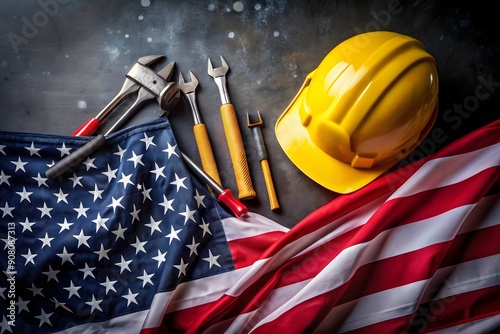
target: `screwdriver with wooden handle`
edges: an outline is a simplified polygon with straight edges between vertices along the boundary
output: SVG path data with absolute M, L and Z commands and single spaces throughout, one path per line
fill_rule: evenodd
M 228 65 L 222 56 L 220 56 L 223 66 L 214 69 L 211 62 L 208 58 L 208 74 L 213 77 L 220 93 L 221 105 L 220 109 L 224 130 L 226 137 L 236 179 L 238 191 L 238 197 L 241 199 L 251 199 L 257 195 L 253 187 L 248 164 L 244 148 L 243 142 L 234 107 L 230 102 L 227 90 L 226 79 L 226 74 L 229 68 Z

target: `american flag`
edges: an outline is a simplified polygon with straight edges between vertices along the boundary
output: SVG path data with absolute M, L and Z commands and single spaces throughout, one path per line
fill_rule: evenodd
M 0 134 L 0 235 L 5 244 L 0 264 L 2 271 L 0 307 L 3 313 L 0 332 L 140 333 L 267 333 L 280 331 L 288 333 L 446 333 L 450 332 L 485 333 L 500 327 L 500 120 L 468 135 L 434 155 L 405 166 L 350 195 L 343 195 L 315 211 L 289 230 L 257 214 L 244 219 L 234 218 L 225 212 L 185 168 L 167 120 L 160 119 L 144 125 L 124 130 L 110 137 L 106 146 L 63 179 L 45 180 L 42 172 L 50 165 L 83 144 L 88 139 L 34 134 Z M 15 255 L 14 263 L 8 261 L 13 248 Z M 14 317 L 9 308 L 14 300 Z M 14 293 L 10 281 L 15 280 Z

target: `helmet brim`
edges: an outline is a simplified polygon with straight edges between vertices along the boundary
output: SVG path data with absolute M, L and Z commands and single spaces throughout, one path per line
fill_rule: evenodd
M 280 145 L 290 160 L 306 175 L 317 183 L 330 190 L 338 193 L 345 194 L 353 192 L 361 188 L 371 182 L 386 171 L 392 167 L 394 163 L 377 166 L 368 169 L 354 168 L 349 165 L 330 156 L 323 151 L 312 141 L 306 128 L 302 125 L 299 113 L 299 111 L 307 92 L 307 87 L 299 93 L 291 104 L 282 114 L 277 121 L 275 127 L 275 132 Z

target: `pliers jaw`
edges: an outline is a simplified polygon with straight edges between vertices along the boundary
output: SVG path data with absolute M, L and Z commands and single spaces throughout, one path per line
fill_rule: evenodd
M 179 101 L 180 93 L 177 84 L 168 82 L 172 76 L 175 65 L 175 62 L 171 62 L 163 68 L 157 73 L 149 67 L 165 57 L 161 55 L 151 55 L 139 58 L 137 62 L 132 66 L 126 75 L 126 78 L 120 90 L 110 102 L 101 110 L 97 116 L 89 120 L 72 134 L 76 136 L 85 136 L 92 135 L 102 124 L 107 117 L 129 96 L 137 92 L 137 98 L 133 104 L 106 133 L 106 135 L 121 127 L 141 104 L 150 99 L 156 98 L 160 106 L 164 110 L 169 109 Z

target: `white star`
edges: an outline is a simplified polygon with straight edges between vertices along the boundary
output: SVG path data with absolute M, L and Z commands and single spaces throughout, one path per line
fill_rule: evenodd
M 150 193 L 152 189 L 153 188 L 146 189 L 145 186 L 143 192 L 142 190 L 143 200 L 143 204 L 146 200 L 147 199 L 152 200 L 151 195 L 150 197 Z
M 41 248 L 44 248 L 46 246 L 51 247 L 51 241 L 55 238 L 50 238 L 49 239 L 48 234 L 46 231 L 44 238 L 38 238 L 38 240 L 42 241 L 42 245 Z
M 4 154 L 5 156 L 6 154 L 4 150 L 5 147 L 6 149 L 6 145 L 0 145 L 0 153 Z
M 134 204 L 133 203 L 134 210 L 130 213 L 132 216 L 132 224 L 133 224 L 135 220 L 140 221 L 139 214 L 141 210 L 142 209 L 136 209 L 136 205 Z
M 67 261 L 73 264 L 74 266 L 74 263 L 72 259 L 71 259 L 74 254 L 75 253 L 68 253 L 65 247 L 63 247 L 63 253 L 61 253 L 55 254 L 60 257 L 61 257 L 62 260 L 61 265 L 62 265 Z
M 87 171 L 91 169 L 89 168 L 94 168 L 94 169 L 98 168 L 94 165 L 95 158 L 92 158 L 88 157 L 85 161 L 81 162 L 86 166 L 86 169 Z
M 155 163 L 155 169 L 149 172 L 155 174 L 155 181 L 157 181 L 160 176 L 164 178 L 165 178 L 163 171 L 165 167 L 166 166 L 161 167 L 160 168 L 156 162 Z
M 142 161 L 143 154 L 137 155 L 136 155 L 134 151 L 132 152 L 133 156 L 132 158 L 127 159 L 127 161 L 132 161 L 134 164 L 134 168 L 136 168 L 138 163 L 144 166 L 144 163 Z
M 89 191 L 89 193 L 90 193 L 94 196 L 93 201 L 94 203 L 98 198 L 102 199 L 102 193 L 104 192 L 104 188 L 103 190 L 99 190 L 97 186 L 97 184 L 95 184 L 95 187 L 93 191 Z
M 31 203 L 31 201 L 29 197 L 30 196 L 34 193 L 32 192 L 27 192 L 25 187 L 23 185 L 23 191 L 21 192 L 16 192 L 16 194 L 17 194 L 21 197 L 20 202 L 23 202 L 21 201 L 26 200 Z
M 102 312 L 102 310 L 100 306 L 100 302 L 101 304 L 102 300 L 96 300 L 94 295 L 92 295 L 92 300 L 90 302 L 86 302 L 84 303 L 92 307 L 90 313 L 93 313 L 96 309 Z
M 201 218 L 202 220 L 202 224 L 197 225 L 201 228 L 202 228 L 203 232 L 202 238 L 203 237 L 204 237 L 207 232 L 208 234 L 212 235 L 211 230 L 210 232 L 209 226 L 210 224 L 205 222 L 203 218 Z
M 4 183 L 5 183 L 10 186 L 10 184 L 8 180 L 11 176 L 4 174 L 3 170 L 1 171 L 0 172 L 0 185 Z
M 26 172 L 25 168 L 23 167 L 29 162 L 24 162 L 22 161 L 20 156 L 19 156 L 17 161 L 11 161 L 16 167 L 15 172 L 19 171 L 17 170 L 23 170 L 21 171 Z
M 49 271 L 43 272 L 42 272 L 43 274 L 48 276 L 47 283 L 51 281 L 49 280 L 53 280 L 52 279 L 58 282 L 60 281 L 57 278 L 57 274 L 61 271 L 59 270 L 53 270 L 50 264 L 49 266 Z
M 70 152 L 71 148 L 67 148 L 65 144 L 66 143 L 63 143 L 61 148 L 57 148 L 61 153 L 61 157 L 65 156 L 66 155 L 70 155 Z
M 25 149 L 26 149 L 30 152 L 30 156 L 36 155 L 40 157 L 41 157 L 39 153 L 37 152 L 41 149 L 40 148 L 36 148 L 34 147 L 34 143 L 32 142 L 30 147 L 25 147 Z
M 174 265 L 175 268 L 179 270 L 178 277 L 182 276 L 181 275 L 182 273 L 185 277 L 187 275 L 186 272 L 186 267 L 187 267 L 189 263 L 186 263 L 186 265 L 181 257 L 181 261 L 179 265 Z
M 32 282 L 31 286 L 33 287 L 29 288 L 25 288 L 28 290 L 32 291 L 32 296 L 34 297 L 38 295 L 45 297 L 42 292 L 43 288 L 37 288 Z
M 46 323 L 50 326 L 52 326 L 51 322 L 49 318 L 54 314 L 52 313 L 44 313 L 46 312 L 42 309 L 41 308 L 41 313 L 39 316 L 35 316 L 35 318 L 39 319 L 40 321 L 39 327 Z
M 64 222 L 62 223 L 58 223 L 58 224 L 61 228 L 59 232 L 59 234 L 64 230 L 69 230 L 69 227 L 74 224 L 72 223 L 68 223 L 67 219 L 65 218 L 64 217 Z
M 111 204 L 106 207 L 112 207 L 113 209 L 114 214 L 115 212 L 117 207 L 125 208 L 124 207 L 121 203 L 120 203 L 124 196 L 123 196 L 118 199 L 115 199 L 113 196 L 112 199 L 112 204 Z
M 116 263 L 115 264 L 115 265 L 120 267 L 120 275 L 124 270 L 128 270 L 130 273 L 131 271 L 130 267 L 129 269 L 129 264 L 133 261 L 131 260 L 126 261 L 122 255 L 121 257 L 121 261 Z
M 102 174 L 106 175 L 108 178 L 108 183 L 111 182 L 112 179 L 116 178 L 116 173 L 118 169 L 111 170 L 111 168 L 109 164 L 107 166 L 108 169 L 107 172 L 102 172 Z
M 129 304 L 131 303 L 138 304 L 135 297 L 140 293 L 132 293 L 130 288 L 129 290 L 128 288 L 128 293 L 127 295 L 123 295 L 120 297 L 127 299 L 127 306 L 131 305 Z
M 85 268 L 81 269 L 77 269 L 80 271 L 84 273 L 83 279 L 84 279 L 88 276 L 95 278 L 94 273 L 93 275 L 93 270 L 95 270 L 95 267 L 89 267 L 87 263 L 85 263 Z
M 10 207 L 7 202 L 6 202 L 3 208 L 1 206 L 0 208 L 3 212 L 2 217 L 3 218 L 7 215 L 8 215 L 13 218 L 13 216 L 12 211 L 16 208 L 14 207 Z
M 71 313 L 73 313 L 66 305 L 65 303 L 61 302 L 59 302 L 54 296 L 51 300 L 53 303 L 54 301 L 55 307 L 53 308 L 58 309 L 56 308 L 60 307 Z
M 37 207 L 37 209 L 41 211 L 41 217 L 39 218 L 43 218 L 45 215 L 51 218 L 52 218 L 50 212 L 50 211 L 54 209 L 52 208 L 47 207 L 46 203 L 44 201 L 43 207 Z
M 144 134 L 144 138 L 139 140 L 143 142 L 144 142 L 146 146 L 146 150 L 148 150 L 150 145 L 155 146 L 157 145 L 153 142 L 154 136 L 150 137 L 147 136 L 145 132 Z
M 79 298 L 81 298 L 78 292 L 78 290 L 82 287 L 80 286 L 75 286 L 72 281 L 70 281 L 70 285 L 69 287 L 65 287 L 63 288 L 69 292 L 68 300 L 69 299 L 74 295 L 78 297 Z
M 28 253 L 26 254 L 20 254 L 26 259 L 25 266 L 30 262 L 34 265 L 35 264 L 34 259 L 37 255 L 38 254 L 33 254 L 31 253 L 31 249 L 28 249 Z
M 195 222 L 196 224 L 196 220 L 194 219 L 194 215 L 196 212 L 196 210 L 189 210 L 189 208 L 187 204 L 186 205 L 186 211 L 184 212 L 179 213 L 179 215 L 181 215 L 185 217 L 184 225 L 185 224 L 186 224 L 188 220 L 191 220 Z
M 2 320 L 0 323 L 0 333 L 4 334 L 4 331 L 7 331 L 12 333 L 12 329 L 10 325 L 11 324 L 7 319 L 4 314 L 3 316 L 2 314 Z M 4 153 L 5 152 L 1 151 L 0 152 Z M 12 324 L 12 325 L 16 325 L 14 324 Z M 0 148 L 1 150 L 1 146 Z
M 186 177 L 180 178 L 175 172 L 174 176 L 176 180 L 171 182 L 170 184 L 176 185 L 177 189 L 177 192 L 179 192 L 179 189 L 182 187 L 186 189 L 188 188 L 184 185 L 184 179 L 185 181 Z
M 138 254 L 139 251 L 146 253 L 144 246 L 147 242 L 148 241 L 141 242 L 139 238 L 137 236 L 136 238 L 136 243 L 131 243 L 131 247 L 132 245 L 136 250 L 135 254 Z
M 87 241 L 87 240 L 91 238 L 91 236 L 85 236 L 83 230 L 83 228 L 78 235 L 73 235 L 74 238 L 78 240 L 78 244 L 77 248 L 78 248 L 82 245 L 84 245 L 90 248 L 90 246 Z
M 180 241 L 180 238 L 178 237 L 178 233 L 183 229 L 175 230 L 173 226 L 171 226 L 171 233 L 170 233 L 165 237 L 170 239 L 169 242 L 169 246 L 174 238 Z
M 172 206 L 173 201 L 174 203 L 175 198 L 169 201 L 165 195 L 163 195 L 163 202 L 161 203 L 159 203 L 159 205 L 164 207 L 164 213 L 165 215 L 168 211 L 169 210 L 175 211 Z
M 108 254 L 107 254 L 111 249 L 112 248 L 106 249 L 105 250 L 103 244 L 100 245 L 100 250 L 98 251 L 94 251 L 95 254 L 99 255 L 99 257 L 98 261 L 99 261 L 103 258 L 105 258 L 109 260 Z
M 158 255 L 152 258 L 158 262 L 158 269 L 162 263 L 166 261 L 166 257 L 167 251 L 165 253 L 161 253 L 159 249 L 158 251 Z
M 19 296 L 17 303 L 16 301 L 16 305 L 18 309 L 18 314 L 23 311 L 23 310 L 28 312 L 29 314 L 29 307 L 28 309 L 27 305 L 30 301 L 29 300 L 25 301 L 20 297 Z
M 212 255 L 211 251 L 209 249 L 209 257 L 205 258 L 203 258 L 203 260 L 208 262 L 209 264 L 209 269 L 211 269 L 213 265 L 215 265 L 219 267 L 221 267 L 217 260 L 220 256 L 221 255 L 215 255 L 217 256 Z
M 40 175 L 40 173 L 37 173 L 37 177 L 33 177 L 31 178 L 35 180 L 38 182 L 38 186 L 39 188 L 42 184 L 43 185 L 47 187 L 49 187 L 46 183 L 46 182 L 48 179 L 49 178 L 45 178 Z
M 196 195 L 194 197 L 197 203 L 198 208 L 200 208 L 200 206 L 206 207 L 206 206 L 203 201 L 205 197 L 205 195 L 200 195 L 198 191 L 198 189 L 196 189 Z
M 114 289 L 114 284 L 118 283 L 116 282 L 118 281 L 110 281 L 108 277 L 106 275 L 106 282 L 105 282 L 99 284 L 105 287 L 106 287 L 106 293 L 107 295 L 109 291 L 112 291 L 117 292 L 115 288 Z
M 35 224 L 35 222 L 29 222 L 28 218 L 26 218 L 24 223 L 22 222 L 19 223 L 23 226 L 23 228 L 22 232 L 26 231 L 24 230 L 30 230 L 28 231 L 33 232 L 31 228 L 31 226 Z
M 108 230 L 108 228 L 105 223 L 110 219 L 108 218 L 101 218 L 100 213 L 98 213 L 96 219 L 92 220 L 96 225 L 96 232 L 98 232 L 101 227 L 105 229 L 106 230 Z
M 154 286 L 154 285 L 151 279 L 154 275 L 154 272 L 153 274 L 149 274 L 145 271 L 147 270 L 143 270 L 143 274 L 142 276 L 138 276 L 139 279 L 143 281 L 143 287 L 145 287 L 145 285 L 149 283 L 150 284 Z
M 156 230 L 159 231 L 160 233 L 162 232 L 159 226 L 162 221 L 161 220 L 157 221 L 154 220 L 152 216 L 150 216 L 150 222 L 149 224 L 145 224 L 145 226 L 149 227 L 151 230 L 151 236 Z
M 73 208 L 78 214 L 77 219 L 81 217 L 79 216 L 83 216 L 87 218 L 87 216 L 86 211 L 90 209 L 88 208 L 83 207 L 83 205 L 81 201 L 80 203 L 79 208 Z
M 118 147 L 118 151 L 114 153 L 114 155 L 118 155 L 120 157 L 120 161 L 122 161 L 124 153 L 126 152 L 126 149 L 122 149 L 119 145 Z
M 115 242 L 120 238 L 125 239 L 124 234 L 124 232 L 129 228 L 122 228 L 121 224 L 120 222 L 117 230 L 111 231 L 112 233 L 116 235 Z
M 119 183 L 123 183 L 124 190 L 126 188 L 128 184 L 134 185 L 134 184 L 130 179 L 132 175 L 133 174 L 125 175 L 123 172 L 121 178 L 118 182 Z
M 74 188 L 78 185 L 83 187 L 82 183 L 79 181 L 84 177 L 78 176 L 75 174 L 77 173 L 73 173 L 73 177 L 69 178 L 69 180 L 73 181 L 73 188 Z
M 53 193 L 57 198 L 57 202 L 58 204 L 61 200 L 62 201 L 68 204 L 68 202 L 66 198 L 69 194 L 62 191 L 60 188 L 59 193 Z
M 170 143 L 166 143 L 168 144 L 168 148 L 162 151 L 163 152 L 167 152 L 168 154 L 168 159 L 170 158 L 172 154 L 174 154 L 179 157 L 180 156 L 176 153 L 175 149 L 176 150 L 177 145 L 171 146 Z
M 190 257 L 193 253 L 194 254 L 198 255 L 197 251 L 197 247 L 201 244 L 195 242 L 195 238 L 193 236 L 192 239 L 192 243 L 190 245 L 186 245 L 190 250 Z

